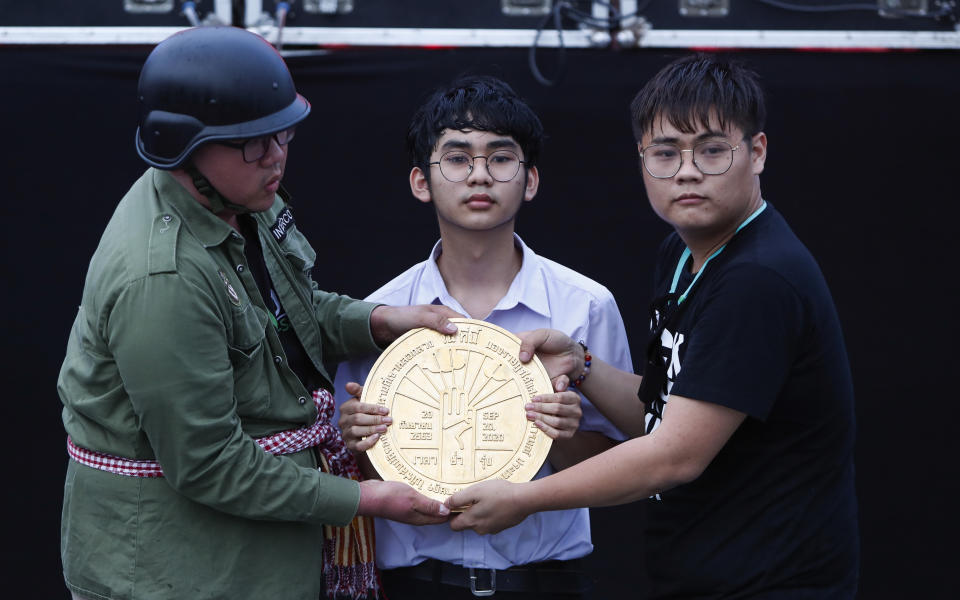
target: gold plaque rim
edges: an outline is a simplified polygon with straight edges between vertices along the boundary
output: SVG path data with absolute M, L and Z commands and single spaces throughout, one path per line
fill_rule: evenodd
M 447 482 L 431 476 L 409 462 L 402 452 L 393 429 L 400 424 L 395 420 L 372 448 L 367 451 L 367 455 L 377 472 L 385 479 L 405 482 L 427 496 L 442 501 L 457 491 L 475 483 L 495 479 L 505 479 L 512 482 L 529 481 L 539 471 L 546 459 L 553 440 L 526 418 L 524 409 L 522 416 L 524 427 L 517 446 L 512 448 L 513 454 L 503 465 L 487 475 L 465 483 Z M 537 356 L 527 363 L 520 363 L 517 357 L 521 339 L 498 325 L 475 319 L 456 318 L 450 320 L 458 325 L 459 331 L 449 336 L 428 328 L 419 328 L 406 332 L 381 353 L 368 373 L 361 396 L 361 402 L 387 406 L 392 417 L 398 388 L 405 375 L 394 375 L 390 380 L 391 391 L 381 393 L 384 382 L 392 372 L 400 373 L 414 359 L 401 356 L 401 371 L 389 367 L 392 353 L 415 335 L 425 338 L 419 348 L 431 341 L 438 349 L 445 343 L 456 345 L 456 341 L 444 341 L 458 338 L 462 332 L 475 326 L 488 329 L 502 336 L 512 344 L 511 349 L 503 348 L 516 362 L 510 374 L 520 388 L 522 400 L 521 407 L 534 396 L 552 392 L 552 385 L 545 369 Z M 533 392 L 526 393 L 521 379 L 524 373 L 532 374 Z M 437 448 L 438 460 L 443 458 Z M 502 363 L 512 364 L 507 358 Z M 480 427 L 479 421 L 472 426 Z M 387 457 L 392 454 L 394 462 Z

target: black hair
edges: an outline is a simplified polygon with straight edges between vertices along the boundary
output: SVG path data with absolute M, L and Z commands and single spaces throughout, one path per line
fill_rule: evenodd
M 507 83 L 492 76 L 467 76 L 458 78 L 446 86 L 436 89 L 414 114 L 407 131 L 407 147 L 413 166 L 420 168 L 429 180 L 429 158 L 444 130 L 470 130 L 486 131 L 512 137 L 522 149 L 527 168 L 535 166 L 542 147 L 544 135 L 541 122 L 533 111 Z
M 652 132 L 656 119 L 665 119 L 682 133 L 694 133 L 696 129 L 709 123 L 711 112 L 715 111 L 720 127 L 725 130 L 730 126 L 738 127 L 747 138 L 763 130 L 766 117 L 764 94 L 757 74 L 742 64 L 717 55 L 695 54 L 678 59 L 666 66 L 644 85 L 631 104 L 631 119 L 635 139 L 639 143 L 644 133 Z

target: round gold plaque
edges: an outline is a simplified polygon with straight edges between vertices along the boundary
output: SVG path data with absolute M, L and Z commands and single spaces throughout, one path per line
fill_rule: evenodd
M 525 404 L 536 395 L 551 393 L 552 387 L 546 371 L 537 357 L 524 364 L 518 358 L 520 340 L 506 330 L 482 321 L 470 319 L 451 319 L 458 325 L 458 333 L 449 336 L 424 328 L 411 330 L 388 347 L 375 363 L 366 380 L 360 401 L 387 406 L 394 421 L 367 454 L 382 479 L 406 482 L 423 494 L 441 500 L 474 483 L 495 478 L 516 482 L 528 481 L 536 474 L 548 454 L 552 440 L 526 418 Z

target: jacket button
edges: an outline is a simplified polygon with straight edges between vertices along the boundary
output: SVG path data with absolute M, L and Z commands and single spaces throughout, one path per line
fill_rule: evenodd
M 305 405 L 306 401 L 306 398 L 301 396 L 302 397 L 299 397 L 298 401 L 300 405 Z
M 238 273 L 243 273 L 244 269 L 244 267 L 242 264 L 238 264 L 240 265 L 237 265 L 236 269 Z
M 274 358 L 274 362 L 278 365 L 282 364 L 282 357 L 278 355 L 277 354 Z

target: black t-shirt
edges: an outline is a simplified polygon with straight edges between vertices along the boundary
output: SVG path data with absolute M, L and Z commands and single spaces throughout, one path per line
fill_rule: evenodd
M 698 480 L 664 492 L 649 502 L 645 559 L 655 598 L 853 598 L 859 565 L 859 541 L 852 455 L 855 433 L 852 383 L 843 337 L 832 298 L 816 262 L 773 206 L 769 207 L 734 237 L 722 253 L 709 262 L 687 298 L 658 340 L 668 377 L 660 391 L 730 407 L 748 416 Z M 662 245 L 657 267 L 656 292 L 661 297 L 668 293 L 684 244 L 674 233 Z M 659 411 L 669 412 L 669 402 L 648 407 L 648 429 L 656 428 Z M 692 280 L 689 260 L 676 289 L 682 293 Z
M 306 389 L 312 392 L 322 387 L 329 390 L 334 388 L 330 385 L 314 366 L 295 332 L 274 288 L 263 255 L 263 251 L 258 235 L 258 229 L 253 217 L 249 215 L 238 215 L 238 224 L 246 242 L 244 250 L 250 269 L 266 307 L 271 316 L 271 321 L 283 348 L 288 366 L 297 376 Z

